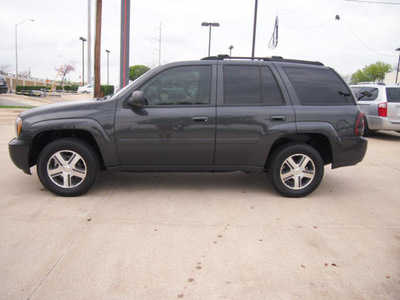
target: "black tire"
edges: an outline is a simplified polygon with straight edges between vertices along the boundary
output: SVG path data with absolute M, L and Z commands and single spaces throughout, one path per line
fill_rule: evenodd
M 365 124 L 364 128 L 364 132 L 363 136 L 366 137 L 368 137 L 372 135 L 377 131 L 375 130 L 371 130 L 368 125 L 367 119 L 364 116 L 364 124 Z
M 303 197 L 313 192 L 319 185 L 322 180 L 324 172 L 324 163 L 318 151 L 309 145 L 302 143 L 292 143 L 290 144 L 286 144 L 278 148 L 273 152 L 268 164 L 267 169 L 269 179 L 275 190 L 284 196 L 289 197 Z
M 38 176 L 43 186 L 56 195 L 69 197 L 78 196 L 84 194 L 93 186 L 97 179 L 99 171 L 99 162 L 97 154 L 89 144 L 81 140 L 72 138 L 62 138 L 54 141 L 50 143 L 43 149 L 39 155 L 37 165 L 37 170 Z

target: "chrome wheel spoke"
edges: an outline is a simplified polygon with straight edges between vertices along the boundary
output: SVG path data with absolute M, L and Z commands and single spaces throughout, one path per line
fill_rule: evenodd
M 282 163 L 280 171 L 280 177 L 283 184 L 287 187 L 291 189 L 296 190 L 302 189 L 309 185 L 313 180 L 315 176 L 315 166 L 313 160 L 308 156 L 304 154 L 294 154 L 289 157 Z
M 63 167 L 59 166 L 53 169 L 48 169 L 48 175 L 51 177 L 55 177 L 60 176 L 61 173 L 62 175 L 62 168 Z
M 58 186 L 64 188 L 73 188 L 81 184 L 85 180 L 87 173 L 87 167 L 85 162 L 83 158 L 77 153 L 73 151 L 67 150 L 62 150 L 55 153 L 51 156 L 48 162 L 47 167 L 47 173 L 51 181 Z

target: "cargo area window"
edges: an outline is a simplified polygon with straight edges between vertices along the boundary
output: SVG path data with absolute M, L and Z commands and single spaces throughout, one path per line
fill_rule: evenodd
M 330 69 L 293 67 L 285 67 L 284 69 L 291 82 L 302 105 L 307 106 L 318 106 L 341 105 L 354 105 L 355 103 L 351 92 L 343 81 L 335 72 Z

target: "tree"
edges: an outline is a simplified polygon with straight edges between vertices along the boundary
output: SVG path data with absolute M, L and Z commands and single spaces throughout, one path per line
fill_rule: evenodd
M 62 85 L 67 74 L 71 73 L 71 72 L 75 71 L 75 62 L 71 61 L 70 62 L 66 62 L 62 65 L 59 67 L 54 69 L 62 76 L 60 87 Z
M 382 62 L 378 61 L 377 63 L 366 66 L 361 70 L 361 69 L 354 73 L 351 77 L 351 83 L 364 82 L 381 82 L 383 81 L 385 77 L 385 73 L 391 72 L 392 68 L 393 67 L 389 64 Z
M 5 74 L 9 72 L 10 66 L 9 64 L 2 64 L 4 65 L 0 65 L 0 74 Z
M 137 65 L 133 66 L 130 66 L 129 73 L 129 79 L 133 81 L 145 73 L 150 70 L 150 68 L 146 66 L 142 65 Z

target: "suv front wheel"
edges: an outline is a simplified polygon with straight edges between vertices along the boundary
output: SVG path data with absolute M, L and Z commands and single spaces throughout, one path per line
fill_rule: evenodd
M 295 143 L 293 144 L 286 144 L 276 149 L 272 155 L 268 165 L 268 176 L 273 187 L 282 195 L 288 197 L 302 197 L 307 195 L 314 191 L 319 185 L 323 177 L 324 171 L 324 164 L 319 152 L 309 145 L 302 143 Z
M 47 189 L 57 195 L 62 196 L 78 196 L 87 192 L 94 184 L 97 178 L 99 171 L 99 164 L 97 155 L 90 145 L 83 141 L 78 139 L 68 138 L 62 138 L 54 141 L 48 144 L 41 152 L 38 159 L 37 168 L 37 172 L 40 180 Z

